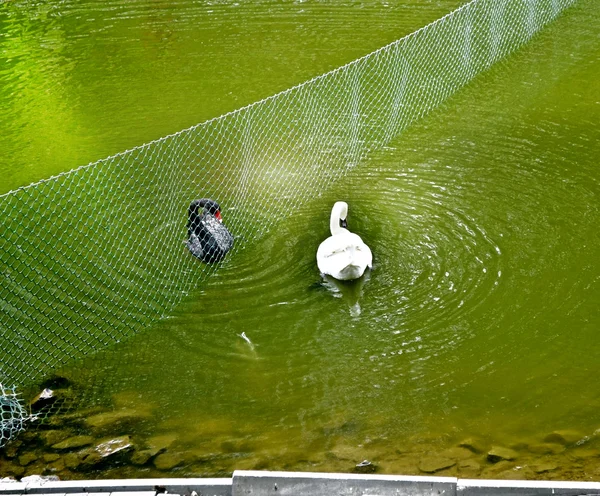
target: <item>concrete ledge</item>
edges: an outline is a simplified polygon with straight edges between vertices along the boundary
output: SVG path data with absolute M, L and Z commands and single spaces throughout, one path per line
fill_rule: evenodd
M 459 479 L 451 477 L 394 476 L 390 475 L 365 475 L 334 473 L 276 472 L 260 471 L 235 471 L 232 478 L 147 479 L 120 480 L 52 481 L 41 479 L 22 482 L 0 482 L 0 496 L 46 495 L 51 496 L 158 496 L 162 494 L 188 496 L 431 496 L 536 496 L 540 495 L 571 496 L 600 496 L 600 482 L 538 481 L 493 480 Z
M 549 495 L 572 496 L 600 496 L 600 483 L 596 482 L 541 481 L 490 480 L 462 479 L 458 479 L 457 488 L 457 494 L 461 496 L 478 496 L 482 495 L 497 496 L 526 496 Z
M 277 496 L 305 495 L 310 496 L 352 496 L 367 495 L 387 496 L 456 495 L 457 478 L 408 476 L 364 475 L 331 473 L 273 472 L 263 471 L 234 471 L 232 495 Z
M 112 494 L 116 496 L 123 496 L 123 493 L 139 496 L 151 496 L 164 493 L 190 496 L 194 491 L 199 496 L 231 496 L 232 479 L 228 478 L 188 478 L 174 479 L 133 479 L 111 480 L 61 481 L 54 481 L 40 480 L 23 483 L 0 483 L 0 496 L 8 496 L 13 494 L 32 495 L 50 494 L 54 496 L 65 495 L 74 496 L 78 493 L 105 496 Z

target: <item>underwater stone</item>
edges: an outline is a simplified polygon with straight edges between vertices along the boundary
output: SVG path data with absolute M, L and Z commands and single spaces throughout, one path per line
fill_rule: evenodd
M 67 450 L 74 449 L 86 446 L 93 444 L 94 440 L 93 437 L 85 435 L 80 435 L 78 436 L 74 436 L 56 444 L 52 445 L 52 449 L 63 450 Z
M 173 434 L 167 434 L 163 435 L 155 436 L 147 439 L 145 443 L 147 447 L 151 450 L 155 450 L 157 454 L 171 447 L 177 439 L 177 435 Z
M 90 470 L 104 461 L 104 457 L 94 449 L 87 448 L 89 449 L 80 452 L 80 463 L 78 466 L 78 470 L 83 471 Z
M 565 451 L 564 445 L 555 443 L 539 443 L 537 444 L 533 444 L 528 446 L 528 450 L 532 453 L 540 455 L 544 455 L 553 454 L 551 455 L 559 454 Z
M 579 432 L 572 430 L 557 430 L 549 434 L 544 438 L 544 442 L 549 443 L 553 443 L 565 445 L 569 445 L 574 444 L 578 441 L 584 438 L 584 435 Z
M 146 464 L 154 457 L 166 451 L 167 448 L 171 446 L 178 436 L 175 435 L 165 435 L 161 436 L 156 436 L 147 440 L 145 444 L 150 447 L 146 449 L 136 451 L 131 458 L 131 462 L 136 465 L 141 466 Z
M 532 467 L 534 472 L 538 474 L 539 474 L 552 471 L 557 469 L 558 467 L 559 466 L 555 463 L 551 462 L 545 462 L 547 463 L 543 463 L 533 466 L 535 467 Z
M 97 432 L 125 430 L 134 425 L 147 418 L 150 414 L 146 412 L 140 412 L 129 409 L 124 409 L 118 411 L 106 412 L 93 415 L 85 420 L 86 425 Z
M 25 473 L 25 468 L 19 465 L 12 463 L 8 463 L 4 464 L 1 464 L 0 468 L 1 468 L 3 475 L 10 475 L 18 478 L 22 477 Z
M 3 453 L 8 459 L 12 459 L 16 457 L 20 448 L 23 444 L 24 443 L 20 440 L 16 440 L 9 442 L 7 446 L 4 447 Z
M 442 457 L 457 460 L 464 460 L 472 457 L 474 452 L 464 447 L 453 447 L 443 451 L 438 454 Z
M 600 458 L 600 450 L 592 448 L 577 448 L 569 452 L 569 456 L 574 459 L 579 461 L 583 461 L 595 458 Z
M 353 472 L 362 474 L 373 473 L 377 471 L 377 469 L 376 465 L 371 462 L 367 460 L 363 460 L 363 461 L 359 463 L 354 467 Z
M 111 457 L 119 453 L 132 450 L 133 448 L 133 444 L 130 437 L 128 435 L 115 438 L 104 441 L 94 447 L 95 451 L 100 454 L 101 457 L 107 459 L 105 458 Z
M 38 458 L 35 454 L 31 453 L 27 453 L 22 455 L 18 458 L 20 466 L 26 466 L 33 462 Z
M 46 465 L 47 470 L 54 472 L 62 472 L 65 468 L 65 464 L 64 459 L 60 458 Z
M 170 470 L 180 465 L 184 462 L 184 458 L 181 454 L 177 453 L 164 453 L 157 456 L 154 460 L 154 465 L 157 469 L 162 470 Z
M 426 473 L 433 473 L 449 468 L 453 467 L 457 463 L 455 461 L 448 458 L 443 457 L 439 456 L 429 456 L 421 459 L 418 465 L 419 470 Z
M 466 472 L 475 475 L 479 473 L 481 469 L 481 464 L 476 461 L 472 459 L 467 459 L 459 462 L 458 467 L 461 472 Z
M 490 449 L 487 455 L 487 459 L 492 463 L 496 463 L 502 461 L 510 461 L 515 459 L 518 457 L 518 453 L 511 449 L 503 447 L 495 446 Z
M 459 447 L 467 449 L 475 454 L 479 454 L 485 452 L 487 446 L 480 440 L 472 437 L 466 439 L 459 443 Z
M 49 425 L 56 427 L 62 428 L 65 426 L 72 426 L 80 429 L 85 426 L 86 419 L 93 415 L 106 411 L 101 407 L 95 406 L 93 407 L 87 408 L 66 413 L 59 415 L 54 415 L 49 418 Z
M 59 459 L 60 457 L 60 455 L 53 453 L 47 453 L 42 456 L 42 457 L 45 462 L 50 463 L 55 461 Z
M 515 463 L 508 461 L 500 461 L 500 462 L 485 466 L 482 469 L 481 477 L 484 478 L 495 479 L 502 478 L 499 474 L 503 473 L 507 473 L 515 468 Z
M 43 443 L 48 446 L 52 446 L 65 440 L 72 436 L 72 432 L 65 430 L 61 430 L 53 429 L 39 432 L 39 437 Z
M 535 478 L 534 472 L 528 467 L 512 467 L 514 468 L 497 473 L 495 477 L 500 479 L 517 480 L 531 480 Z
M 104 461 L 102 456 L 92 448 L 87 448 L 78 452 L 66 454 L 62 459 L 62 460 L 67 468 L 74 470 L 83 471 L 89 470 Z
M 142 466 L 147 464 L 150 460 L 152 458 L 158 454 L 155 450 L 148 449 L 146 450 L 140 450 L 134 452 L 131 458 L 131 462 L 135 465 Z
M 64 464 L 67 468 L 76 470 L 82 462 L 83 455 L 80 453 L 67 453 L 62 459 L 64 463 Z

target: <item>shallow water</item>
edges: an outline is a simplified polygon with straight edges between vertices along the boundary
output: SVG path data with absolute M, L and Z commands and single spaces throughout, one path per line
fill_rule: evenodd
M 600 8 L 591 0 L 583 0 L 516 55 L 482 75 L 442 107 L 417 124 L 319 198 L 310 199 L 264 239 L 235 255 L 168 319 L 130 341 L 63 372 L 83 389 L 86 403 L 152 410 L 152 418 L 129 433 L 140 440 L 156 434 L 173 434 L 177 440 L 169 450 L 187 455 L 186 461 L 165 474 L 155 469 L 127 467 L 125 475 L 219 475 L 238 468 L 350 470 L 365 457 L 386 473 L 420 473 L 419 460 L 432 453 L 444 452 L 471 436 L 485 444 L 522 448 L 521 460 L 504 467 L 510 476 L 519 477 L 519 467 L 549 460 L 557 466 L 542 477 L 597 479 L 600 475 L 577 457 L 580 449 L 598 449 L 598 382 L 600 363 L 596 343 L 600 289 L 599 140 Z M 349 226 L 372 247 L 375 264 L 369 278 L 354 284 L 322 283 L 314 262 L 316 247 L 327 234 L 329 209 L 337 198 L 350 203 Z M 528 449 L 559 428 L 580 432 L 582 446 L 540 456 Z M 482 454 L 475 476 L 508 476 L 490 472 Z M 438 473 L 457 473 L 455 467 Z

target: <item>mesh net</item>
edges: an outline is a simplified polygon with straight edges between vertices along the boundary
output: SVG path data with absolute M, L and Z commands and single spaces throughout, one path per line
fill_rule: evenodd
M 14 388 L 6 388 L 0 383 L 0 447 L 17 434 L 24 429 L 24 425 L 28 418 L 27 412 L 21 404 Z
M 176 304 L 219 266 L 216 262 L 264 235 L 275 221 L 349 171 L 368 154 L 386 144 L 410 124 L 440 104 L 472 78 L 528 41 L 535 33 L 576 0 L 474 0 L 433 23 L 350 64 L 250 106 L 139 147 L 0 196 L 0 383 L 30 386 L 61 365 L 124 340 L 171 312 Z M 1 389 L 2 429 L 0 444 L 22 428 L 24 412 L 12 390 Z M 206 204 L 191 206 L 193 199 L 210 198 L 219 201 L 226 224 L 220 224 L 216 210 Z

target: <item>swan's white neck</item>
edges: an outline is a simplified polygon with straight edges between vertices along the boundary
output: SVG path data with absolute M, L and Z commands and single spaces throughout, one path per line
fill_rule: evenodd
M 331 212 L 330 223 L 330 230 L 332 235 L 336 235 L 346 230 L 340 226 L 340 220 L 345 220 L 347 216 L 348 206 L 346 202 L 339 201 L 335 203 L 333 207 Z

